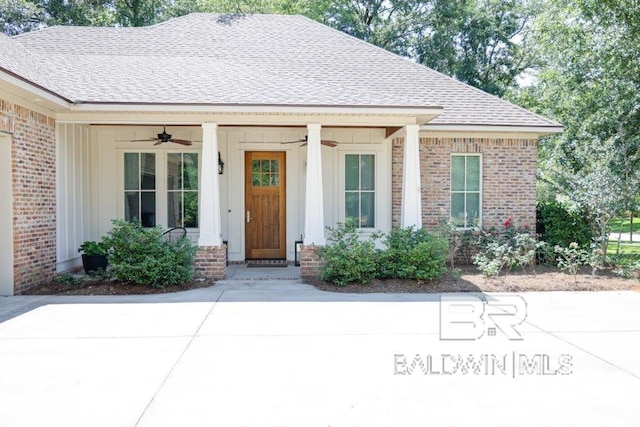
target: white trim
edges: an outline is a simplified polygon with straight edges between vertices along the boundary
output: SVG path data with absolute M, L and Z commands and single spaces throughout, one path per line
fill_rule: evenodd
M 12 177 L 12 158 L 11 154 L 12 138 L 8 135 L 4 133 L 0 133 L 0 192 L 3 202 L 0 206 L 0 240 L 4 246 L 0 258 L 0 295 L 14 295 L 14 264 L 13 241 L 13 210 Z
M 344 106 L 334 105 L 330 106 L 298 105 L 274 105 L 270 104 L 258 105 L 248 105 L 238 104 L 234 105 L 183 104 L 162 104 L 152 103 L 148 104 L 136 103 L 100 103 L 83 102 L 75 104 L 68 104 L 71 111 L 78 112 L 124 112 L 211 112 L 234 113 L 290 113 L 335 114 L 382 114 L 420 116 L 438 116 L 442 114 L 444 107 L 416 107 L 394 106 Z
M 16 77 L 10 72 L 0 69 L 0 81 L 4 82 L 21 90 L 33 95 L 34 97 L 42 99 L 61 107 L 68 109 L 73 105 L 62 97 L 58 95 L 43 89 L 32 83 L 26 79 L 21 79 Z
M 479 212 L 478 227 L 455 227 L 456 230 L 477 230 L 482 228 L 483 224 L 483 170 L 484 166 L 482 153 L 473 153 L 453 152 L 450 153 L 449 168 L 449 189 L 448 193 L 449 205 L 449 222 L 452 218 L 452 205 L 451 201 L 452 187 L 451 189 L 452 181 L 452 169 L 451 165 L 453 156 L 478 157 L 480 162 L 479 167 Z M 465 189 L 464 194 L 468 193 Z M 465 179 L 466 177 L 466 168 L 465 170 Z M 465 168 L 466 166 L 466 160 L 465 162 Z
M 204 122 L 214 121 L 221 126 L 262 126 L 267 127 L 280 126 L 305 127 L 311 121 L 319 123 L 324 127 L 401 127 L 407 124 L 416 124 L 417 117 L 406 114 L 370 114 L 370 112 L 358 111 L 353 114 L 343 111 L 335 113 L 321 112 L 307 112 L 300 110 L 294 110 L 290 112 L 278 112 L 270 111 L 246 113 L 240 112 L 222 112 L 218 111 L 206 112 L 200 110 L 192 112 L 164 111 L 152 112 L 127 112 L 122 110 L 117 112 L 63 112 L 55 115 L 57 123 L 89 124 L 94 125 L 171 125 L 188 125 L 199 126 Z
M 547 126 L 493 125 L 474 125 L 452 124 L 425 124 L 420 127 L 420 132 L 436 132 L 440 131 L 453 132 L 485 132 L 508 133 L 528 133 L 535 134 L 539 136 L 543 136 L 557 134 L 564 132 L 564 127 L 559 125 L 555 126 L 551 125 Z

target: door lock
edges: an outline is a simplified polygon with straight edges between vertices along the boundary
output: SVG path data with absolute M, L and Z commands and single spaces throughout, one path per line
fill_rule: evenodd
M 246 216 L 246 220 L 248 224 L 251 220 L 250 211 L 247 211 Z

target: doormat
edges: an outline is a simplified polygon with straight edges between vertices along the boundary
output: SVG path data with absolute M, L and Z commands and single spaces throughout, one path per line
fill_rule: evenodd
M 287 267 L 287 264 L 288 265 L 286 260 L 247 260 L 247 267 Z

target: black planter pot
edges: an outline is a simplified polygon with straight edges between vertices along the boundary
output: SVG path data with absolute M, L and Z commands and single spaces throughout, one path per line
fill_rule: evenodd
M 85 273 L 89 274 L 90 273 L 97 272 L 99 269 L 106 270 L 108 264 L 108 260 L 106 255 L 91 256 L 84 254 L 82 254 L 82 258 L 83 266 Z

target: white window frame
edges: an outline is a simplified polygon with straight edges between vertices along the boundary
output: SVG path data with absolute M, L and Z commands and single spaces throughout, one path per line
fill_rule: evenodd
M 466 191 L 466 157 L 479 157 L 479 189 L 477 190 L 479 201 L 479 205 L 478 209 L 479 213 L 478 224 L 477 226 L 466 226 L 456 227 L 456 229 L 463 230 L 477 230 L 482 228 L 483 220 L 483 157 L 481 153 L 451 153 L 449 163 L 449 220 L 453 221 L 452 212 L 452 208 L 451 197 L 454 192 L 460 194 L 476 193 L 476 191 Z M 454 191 L 452 188 L 452 161 L 453 157 L 458 157 L 461 156 L 465 157 L 465 191 Z M 465 198 L 465 213 L 466 211 L 466 196 Z M 465 217 L 465 223 L 467 220 Z
M 188 148 L 142 149 L 144 148 L 119 148 L 117 151 L 117 179 L 118 183 L 117 194 L 117 210 L 119 218 L 124 218 L 125 211 L 124 200 L 124 153 L 154 153 L 156 157 L 156 226 L 160 226 L 164 229 L 168 229 L 167 200 L 168 202 L 167 179 L 167 153 L 194 153 L 198 154 L 198 201 L 200 207 L 201 200 L 202 153 L 200 149 Z M 187 228 L 188 233 L 198 233 L 200 228 Z M 200 208 L 198 214 L 198 225 L 201 222 L 200 213 Z
M 373 227 L 355 227 L 359 232 L 366 233 L 371 233 L 378 229 L 381 219 L 381 207 L 380 202 L 382 191 L 381 178 L 380 176 L 381 166 L 380 162 L 383 157 L 379 151 L 366 150 L 364 151 L 346 151 L 340 152 L 339 171 L 339 213 L 338 217 L 340 222 L 344 223 L 346 220 L 346 205 L 345 201 L 346 193 L 346 176 L 345 172 L 346 160 L 346 155 L 373 155 L 374 172 L 375 176 L 374 181 L 374 215 L 375 215 Z

